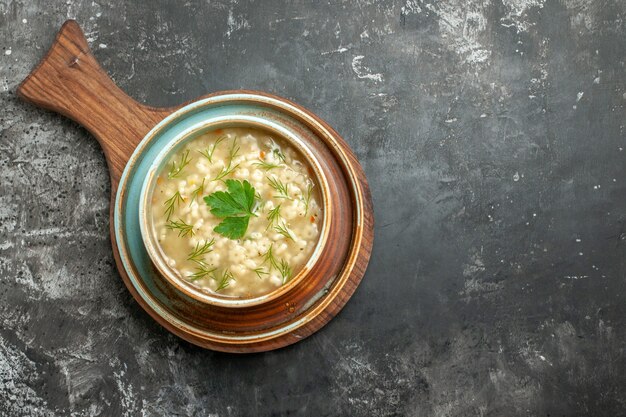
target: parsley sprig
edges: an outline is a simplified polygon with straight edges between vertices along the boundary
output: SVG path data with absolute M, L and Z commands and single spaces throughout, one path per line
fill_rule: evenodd
M 238 239 L 244 236 L 247 229 L 250 217 L 255 215 L 254 211 L 255 199 L 255 190 L 247 180 L 242 181 L 229 179 L 225 181 L 227 187 L 227 191 L 217 191 L 204 198 L 205 203 L 211 207 L 211 213 L 216 216 L 225 219 L 213 229 L 214 231 L 230 239 Z

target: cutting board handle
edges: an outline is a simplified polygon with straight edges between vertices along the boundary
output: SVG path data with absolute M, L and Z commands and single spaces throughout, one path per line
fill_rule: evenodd
M 108 163 L 113 187 L 115 189 L 124 168 L 134 149 L 141 140 L 153 127 L 173 110 L 168 108 L 155 108 L 138 103 L 126 94 L 115 84 L 101 67 L 91 52 L 82 30 L 74 20 L 67 20 L 57 35 L 49 51 L 37 66 L 20 85 L 17 90 L 18 96 L 27 101 L 62 114 L 87 128 L 97 139 L 102 147 Z

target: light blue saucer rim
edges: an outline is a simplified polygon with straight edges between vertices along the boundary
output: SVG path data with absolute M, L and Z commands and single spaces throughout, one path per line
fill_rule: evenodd
M 153 281 L 147 282 L 136 274 L 132 259 L 137 268 L 147 274 L 153 273 L 149 258 L 141 240 L 138 217 L 139 213 L 135 210 L 135 218 L 129 214 L 132 210 L 123 211 L 124 203 L 138 207 L 139 192 L 133 193 L 135 182 L 144 183 L 136 177 L 148 169 L 144 167 L 136 167 L 137 163 L 141 164 L 145 160 L 152 160 L 159 151 L 152 148 L 158 143 L 167 143 L 171 138 L 163 139 L 167 133 L 171 135 L 205 118 L 204 111 L 231 115 L 234 108 L 245 113 L 245 109 L 262 107 L 264 111 L 282 113 L 263 105 L 266 104 L 303 114 L 301 110 L 286 103 L 266 96 L 251 94 L 224 94 L 202 99 L 187 105 L 168 116 L 160 122 L 147 134 L 134 151 L 122 174 L 116 195 L 114 213 L 114 227 L 117 244 L 127 246 L 123 235 L 136 239 L 124 250 L 118 249 L 121 262 L 135 290 L 150 309 L 159 316 L 175 327 L 202 338 L 214 341 L 222 341 L 230 343 L 242 343 L 262 339 L 274 338 L 291 332 L 315 318 L 317 314 L 305 314 L 300 318 L 286 325 L 261 334 L 247 335 L 224 334 L 208 331 L 189 324 L 172 315 L 158 303 L 142 288 L 141 281 L 145 284 L 158 301 L 167 306 L 167 300 L 155 285 Z M 355 218 L 357 225 L 363 225 L 362 202 L 362 194 L 350 162 L 343 152 L 336 153 L 343 166 L 351 172 L 346 176 L 357 199 Z M 330 131 L 306 114 L 307 121 L 331 138 Z M 328 289 L 324 289 L 311 300 L 311 305 L 328 293 Z M 333 300 L 328 300 L 316 307 L 321 311 Z M 349 257 L 356 257 L 356 249 Z M 246 104 L 232 104 L 235 102 L 245 102 Z M 139 236 L 140 244 L 136 241 Z M 122 195 L 126 195 L 125 202 Z

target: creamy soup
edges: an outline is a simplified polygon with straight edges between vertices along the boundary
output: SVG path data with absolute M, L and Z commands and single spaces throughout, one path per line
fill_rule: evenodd
M 318 241 L 323 217 L 318 188 L 306 159 L 290 145 L 265 131 L 247 128 L 230 128 L 211 131 L 188 142 L 172 155 L 157 179 L 152 201 L 152 215 L 155 233 L 166 261 L 182 278 L 204 290 L 223 295 L 243 297 L 258 296 L 272 291 L 285 284 L 296 275 L 310 257 Z

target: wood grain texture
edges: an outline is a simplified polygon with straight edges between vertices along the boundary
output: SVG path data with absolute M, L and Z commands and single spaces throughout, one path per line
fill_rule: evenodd
M 331 177 L 336 212 L 342 214 L 333 226 L 333 233 L 318 264 L 311 270 L 311 274 L 324 275 L 324 279 L 303 281 L 290 292 L 270 303 L 247 310 L 230 311 L 223 308 L 214 308 L 207 314 L 206 307 L 187 301 L 172 290 L 172 305 L 183 305 L 181 312 L 191 323 L 218 331 L 242 332 L 248 334 L 274 327 L 287 326 L 299 317 L 309 315 L 306 322 L 293 331 L 274 338 L 261 338 L 244 343 L 218 342 L 206 339 L 169 323 L 144 301 L 130 281 L 121 261 L 120 250 L 113 224 L 113 211 L 116 192 L 123 170 L 136 147 L 151 129 L 168 115 L 186 104 L 170 108 L 154 108 L 136 102 L 116 86 L 92 55 L 80 27 L 73 21 L 68 21 L 63 26 L 46 56 L 18 88 L 18 94 L 22 99 L 62 114 L 84 126 L 96 137 L 105 154 L 111 177 L 111 238 L 117 267 L 127 287 L 139 304 L 157 321 L 173 333 L 191 342 L 206 348 L 237 353 L 272 350 L 296 342 L 318 330 L 340 311 L 356 289 L 365 272 L 373 244 L 373 219 L 371 198 L 365 176 L 356 158 L 342 138 L 329 126 L 309 111 L 284 99 L 269 94 L 252 92 L 257 95 L 273 98 L 296 107 L 321 125 L 330 137 L 320 137 L 319 153 Z M 310 304 L 306 302 L 325 288 L 325 284 L 335 282 L 328 290 L 332 295 L 332 301 L 322 309 L 316 309 L 317 302 Z M 348 161 L 341 162 L 336 144 Z M 357 190 L 355 195 L 349 191 L 353 187 Z M 357 184 L 349 185 L 352 177 Z M 225 93 L 219 92 L 202 98 Z M 360 224 L 355 220 L 360 215 Z
M 171 108 L 155 108 L 138 103 L 119 89 L 97 62 L 90 50 L 81 28 L 75 21 L 69 20 L 61 28 L 52 46 L 46 55 L 17 89 L 18 96 L 41 107 L 57 112 L 75 121 L 85 127 L 96 137 L 105 154 L 109 169 L 113 187 L 115 189 L 126 163 L 136 146 L 151 128 L 175 109 Z

